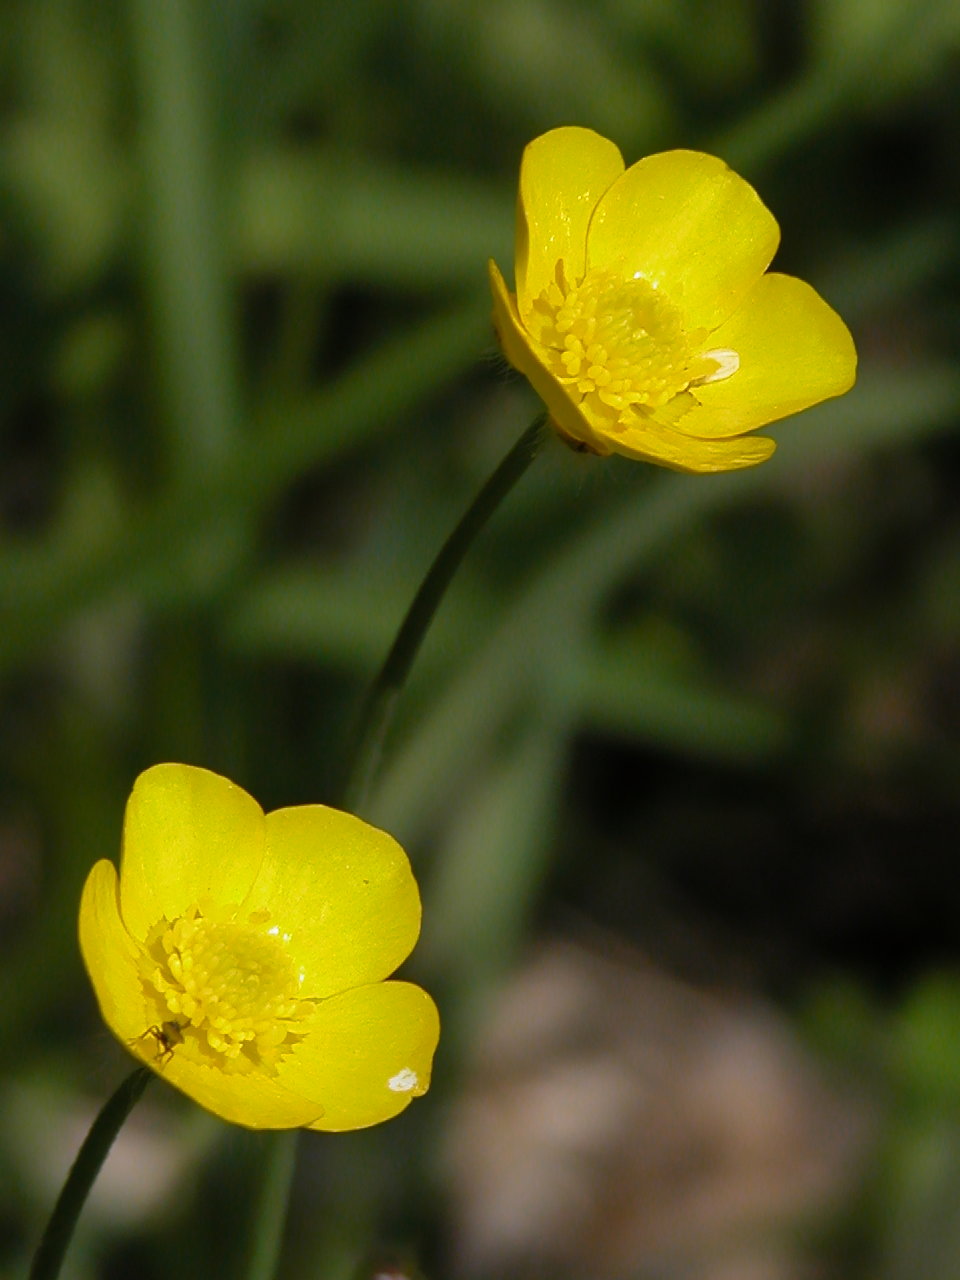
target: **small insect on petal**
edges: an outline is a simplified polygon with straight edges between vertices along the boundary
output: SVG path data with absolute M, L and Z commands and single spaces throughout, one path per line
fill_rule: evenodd
M 148 1037 L 153 1038 L 157 1046 L 156 1060 L 161 1064 L 170 1060 L 176 1047 L 183 1044 L 183 1030 L 186 1024 L 182 1024 L 175 1020 L 167 1020 L 162 1023 L 148 1027 L 141 1035 L 130 1043 L 134 1045 Z

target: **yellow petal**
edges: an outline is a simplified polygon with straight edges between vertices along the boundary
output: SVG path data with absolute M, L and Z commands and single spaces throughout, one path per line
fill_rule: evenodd
M 162 916 L 172 919 L 197 904 L 204 910 L 239 904 L 247 893 L 259 869 L 264 853 L 264 819 L 259 805 L 242 788 L 207 770 L 180 764 L 161 764 L 147 770 L 137 779 L 127 805 L 124 824 L 120 895 L 122 918 L 133 938 L 141 939 Z
M 702 327 L 711 331 L 733 312 L 770 263 L 780 239 L 777 223 L 751 186 L 717 158 L 698 152 L 679 150 L 652 155 L 631 166 L 601 197 L 588 231 L 588 267 L 618 270 L 626 277 L 638 274 L 659 288 L 682 313 L 688 332 Z
M 739 357 L 739 369 L 728 378 L 691 389 L 702 407 L 693 409 L 677 423 L 678 429 L 693 436 L 714 438 L 729 437 L 779 419 L 849 390 L 855 380 L 857 355 L 850 332 L 835 311 L 805 281 L 772 272 L 759 280 L 738 311 L 708 339 L 711 347 L 735 349 Z
M 215 1067 L 199 1065 L 179 1055 L 175 1048 L 171 1055 L 159 1057 L 154 1042 L 146 1040 L 142 1051 L 136 1046 L 137 1054 L 164 1079 L 207 1110 L 227 1121 L 253 1129 L 284 1129 L 304 1126 L 318 1120 L 321 1109 L 319 1104 L 287 1088 L 276 1079 L 257 1073 L 229 1074 Z
M 609 446 L 596 437 L 585 417 L 553 375 L 543 364 L 537 353 L 540 349 L 527 332 L 520 319 L 514 298 L 508 293 L 504 279 L 496 264 L 491 259 L 489 269 L 494 302 L 494 321 L 500 346 L 508 362 L 526 377 L 534 389 L 544 402 L 554 422 L 567 437 L 586 444 L 596 452 L 606 454 L 610 452 Z
M 79 939 L 81 952 L 106 1024 L 123 1043 L 127 1044 L 145 1030 L 145 1006 L 137 967 L 138 947 L 125 928 L 119 910 L 117 873 L 111 861 L 101 859 L 91 869 L 83 889 L 79 913 Z
M 776 448 L 775 442 L 767 437 L 746 436 L 733 439 L 702 439 L 692 437 L 654 421 L 639 420 L 637 426 L 632 426 L 620 433 L 608 435 L 607 442 L 612 452 L 636 459 L 647 461 L 678 471 L 692 473 L 715 473 L 741 469 L 759 464 L 769 458 Z
M 314 1012 L 308 1037 L 279 1066 L 279 1080 L 293 1091 L 315 1099 L 323 1108 L 322 1116 L 310 1124 L 310 1128 L 337 1131 L 367 1127 L 393 1117 L 428 1088 L 433 1056 L 439 1036 L 439 1015 L 431 998 L 419 987 L 403 982 L 388 982 L 354 988 L 322 1002 Z
M 389 976 L 411 952 L 420 930 L 420 903 L 418 890 L 405 852 L 391 836 L 348 813 L 318 805 L 281 809 L 266 816 L 266 852 L 259 874 L 243 906 L 243 912 L 267 909 L 280 929 L 303 974 L 302 996 L 316 999 Z
M 526 315 L 532 300 L 554 280 L 558 260 L 564 260 L 568 277 L 581 277 L 584 271 L 588 223 L 599 198 L 623 171 L 623 159 L 616 145 L 589 129 L 563 126 L 538 137 L 525 148 L 521 162 L 515 252 L 517 297 L 521 314 Z

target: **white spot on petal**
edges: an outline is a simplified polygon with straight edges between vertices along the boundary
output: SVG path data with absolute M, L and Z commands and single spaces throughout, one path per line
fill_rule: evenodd
M 395 1092 L 403 1093 L 412 1091 L 417 1087 L 419 1080 L 417 1073 L 408 1068 L 404 1068 L 399 1072 L 388 1080 L 388 1088 Z
M 714 349 L 703 353 L 705 358 L 716 361 L 719 367 L 711 373 L 697 380 L 698 385 L 724 380 L 736 372 L 740 366 L 739 354 L 734 349 Z

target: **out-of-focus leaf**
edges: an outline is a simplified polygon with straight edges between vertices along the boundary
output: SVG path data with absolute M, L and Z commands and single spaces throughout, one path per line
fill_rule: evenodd
M 771 707 L 738 696 L 728 688 L 708 682 L 694 672 L 680 673 L 672 665 L 633 646 L 620 644 L 614 649 L 599 644 L 594 653 L 585 655 L 586 670 L 580 676 L 580 713 L 585 727 L 610 735 L 622 735 L 631 742 L 649 742 L 662 748 L 678 750 L 688 756 L 743 763 L 768 761 L 784 749 L 789 739 L 787 721 Z
M 84 286 L 104 271 L 112 259 L 129 204 L 130 176 L 120 156 L 107 149 L 102 142 L 71 122 L 33 117 L 11 124 L 0 138 L 0 174 L 18 218 L 36 243 L 43 283 L 54 292 Z
M 451 829 L 446 832 L 425 888 L 426 922 L 418 963 L 426 966 L 456 994 L 450 1031 L 455 1037 L 472 1024 L 476 1001 L 514 960 L 536 892 L 542 881 L 556 821 L 570 725 L 564 713 L 562 696 L 542 704 L 512 745 L 497 752 L 471 780 L 458 805 Z
M 960 20 L 954 0 L 926 0 L 909 7 L 892 0 L 823 0 L 818 21 L 814 22 L 815 39 L 812 59 L 805 73 L 718 138 L 713 148 L 733 165 L 750 171 L 782 158 L 804 140 L 828 128 L 831 121 L 854 110 L 883 105 L 937 72 L 945 71 L 960 39 Z
M 489 323 L 486 306 L 472 301 L 429 321 L 376 351 L 311 400 L 291 405 L 288 411 L 273 405 L 257 436 L 239 442 L 226 465 L 208 476 L 191 476 L 130 523 L 123 535 L 90 547 L 54 533 L 48 545 L 0 549 L 0 610 L 9 621 L 0 636 L 0 662 L 13 663 L 36 654 L 36 648 L 73 614 L 118 596 L 145 593 L 156 604 L 195 599 L 196 576 L 188 567 L 235 519 L 250 523 L 291 479 L 306 469 L 346 453 L 395 428 L 396 419 L 469 363 Z
M 508 262 L 512 254 L 513 216 L 511 195 L 469 178 L 410 171 L 370 162 L 356 155 L 276 149 L 251 155 L 241 176 L 235 231 L 236 249 L 243 269 L 253 272 L 306 272 L 324 282 L 361 282 L 380 287 L 435 290 L 439 287 L 461 288 L 479 280 L 482 267 L 491 255 Z

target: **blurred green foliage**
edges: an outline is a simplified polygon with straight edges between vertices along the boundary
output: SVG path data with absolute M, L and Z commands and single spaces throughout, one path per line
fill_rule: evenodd
M 538 923 L 576 916 L 633 941 L 681 974 L 765 991 L 876 1100 L 883 1119 L 875 1173 L 825 1245 L 831 1276 L 952 1279 L 960 1267 L 960 953 L 951 885 L 958 815 L 960 664 L 958 125 L 959 6 L 952 0 L 356 0 L 348 6 L 317 0 L 7 0 L 0 15 L 0 952 L 4 1113 L 0 1158 L 0 1268 L 23 1263 L 77 1138 L 67 1116 L 104 1098 L 125 1065 L 99 1025 L 74 941 L 78 890 L 93 860 L 116 852 L 124 799 L 138 770 L 164 758 L 201 764 L 233 776 L 269 807 L 324 799 L 355 708 L 431 556 L 472 494 L 536 409 L 531 393 L 494 360 L 484 260 L 510 264 L 515 176 L 523 143 L 556 123 L 588 124 L 618 141 L 628 159 L 676 144 L 714 149 L 757 185 L 784 228 L 779 265 L 812 281 L 852 325 L 863 361 L 855 393 L 778 427 L 779 453 L 758 472 L 696 480 L 552 449 L 499 514 L 465 566 L 419 663 L 370 815 L 404 842 L 424 883 L 426 931 L 414 972 L 440 995 L 450 1033 L 433 1094 L 393 1126 L 308 1150 L 285 1275 L 350 1276 L 370 1246 L 443 1237 L 442 1210 L 428 1182 L 445 1110 L 484 1001 Z M 144 1209 L 101 1205 L 78 1243 L 73 1275 L 227 1275 L 235 1260 L 208 1207 L 236 1214 L 257 1162 L 256 1144 L 165 1096 L 180 1142 L 179 1184 Z

